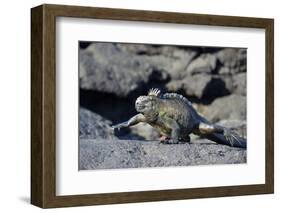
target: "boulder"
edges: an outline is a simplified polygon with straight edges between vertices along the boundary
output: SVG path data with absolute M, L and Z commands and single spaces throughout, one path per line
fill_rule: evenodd
M 233 93 L 246 96 L 247 88 L 247 73 L 238 73 L 238 74 L 233 76 L 233 87 L 232 91 Z
M 80 88 L 88 90 L 92 90 L 100 92 L 115 94 L 118 96 L 125 97 L 131 92 L 137 89 L 139 85 L 147 83 L 150 75 L 151 75 L 153 70 L 146 64 L 143 63 L 131 56 L 124 53 L 113 44 L 111 43 L 94 43 L 84 50 L 80 50 L 80 70 L 79 74 L 80 82 Z
M 232 93 L 246 95 L 246 49 L 230 48 L 218 48 L 213 51 L 207 49 L 179 46 L 169 46 L 138 44 L 131 44 L 109 43 L 98 42 L 91 44 L 85 48 L 79 50 L 79 69 L 80 89 L 85 90 L 114 95 L 121 98 L 135 97 L 141 94 L 145 94 L 150 87 L 159 87 L 174 92 L 180 92 L 186 96 L 192 96 L 201 99 L 207 99 L 212 100 L 218 97 L 224 96 Z
M 136 91 L 141 92 L 147 90 L 146 86 L 153 84 L 165 83 L 171 78 L 179 78 L 186 67 L 195 55 L 196 52 L 189 50 L 184 50 L 178 47 L 173 46 L 159 47 L 157 48 L 151 45 L 140 45 L 105 43 L 100 42 L 98 43 L 93 43 L 86 48 L 79 51 L 79 70 L 80 88 L 86 90 L 91 90 L 106 93 L 114 94 L 120 97 L 126 97 Z
M 181 46 L 175 46 L 169 45 L 165 46 L 159 45 L 135 44 L 117 44 L 120 49 L 127 53 L 131 55 L 136 55 L 140 58 L 144 59 L 147 63 L 152 64 L 153 67 L 158 67 L 158 70 L 164 70 L 170 75 L 172 79 L 180 79 L 184 74 L 186 68 L 189 64 L 199 53 L 199 49 L 189 47 Z
M 204 94 L 205 89 L 210 82 L 211 82 L 212 78 L 210 75 L 196 75 L 192 76 L 186 76 L 184 79 L 180 80 L 175 80 L 170 82 L 166 85 L 168 90 L 174 92 L 180 91 L 184 91 L 185 94 L 189 96 L 194 96 L 200 98 L 202 98 Z
M 197 74 L 193 75 L 187 75 L 184 79 L 180 80 L 173 80 L 169 82 L 166 86 L 169 91 L 176 92 L 180 91 L 184 93 L 185 96 L 191 96 L 195 97 L 199 99 L 207 99 L 205 100 L 213 99 L 217 97 L 220 97 L 229 94 L 227 82 L 222 78 L 218 76 L 214 75 L 202 74 Z
M 234 74 L 242 72 L 246 72 L 246 66 L 247 54 L 247 50 L 242 48 L 225 48 L 221 50 L 216 54 L 219 62 L 223 65 L 219 71 L 220 74 Z
M 216 97 L 225 96 L 223 95 L 232 94 L 236 94 L 246 96 L 247 83 L 246 82 L 247 73 L 243 72 L 244 73 L 237 73 L 232 75 L 226 74 L 216 75 L 212 75 L 212 79 L 216 79 L 216 80 L 221 83 L 215 89 L 214 85 L 210 85 L 209 90 L 213 91 L 215 90 L 217 95 Z M 226 91 L 223 94 L 222 90 Z M 220 92 L 216 91 L 219 90 Z
M 136 136 L 140 139 L 145 140 L 159 140 L 160 135 L 158 131 L 150 125 L 145 123 L 140 123 L 134 126 L 130 127 L 130 134 Z
M 200 113 L 204 115 L 207 119 L 213 122 L 217 122 L 221 120 L 227 120 L 225 119 L 234 120 L 246 120 L 246 98 L 247 97 L 239 95 L 233 94 L 231 95 L 215 99 L 210 105 L 200 106 Z
M 186 71 L 187 75 L 192 75 L 200 73 L 210 74 L 214 71 L 216 67 L 217 59 L 215 55 L 213 54 L 209 54 L 209 53 L 207 54 L 202 54 L 191 62 L 187 67 Z
M 107 120 L 99 115 L 88 110 L 84 108 L 80 107 L 79 112 L 79 138 L 81 139 L 85 138 L 98 139 L 102 138 L 103 139 L 117 139 L 117 138 L 113 133 L 112 129 L 110 128 L 111 122 Z

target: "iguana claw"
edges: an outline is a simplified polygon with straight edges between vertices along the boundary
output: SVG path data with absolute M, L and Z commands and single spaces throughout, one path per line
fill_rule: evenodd
M 158 142 L 161 144 L 178 144 L 181 143 L 177 140 L 175 140 L 168 138 L 166 140 L 162 140 Z
M 128 126 L 127 122 L 122 122 L 124 123 L 117 124 L 110 127 L 114 130 L 117 129 L 119 131 L 121 128 L 128 127 Z

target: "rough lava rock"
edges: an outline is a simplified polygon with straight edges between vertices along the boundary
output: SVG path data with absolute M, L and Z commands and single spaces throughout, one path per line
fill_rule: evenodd
M 195 141 L 197 143 L 191 143 L 172 145 L 159 144 L 159 141 L 127 140 L 80 139 L 79 168 L 80 170 L 101 169 L 135 168 L 152 167 L 159 167 L 200 165 L 221 164 L 235 164 L 246 163 L 246 150 L 227 146 L 214 144 L 209 141 L 204 139 Z
M 95 138 L 112 139 L 117 139 L 117 138 L 113 133 L 112 129 L 110 128 L 111 122 L 105 119 L 99 115 L 81 107 L 80 106 L 79 113 L 79 137 L 80 139 L 87 138 L 92 138 L 97 139 Z
M 143 87 L 151 82 L 154 83 L 165 82 L 169 80 L 170 76 L 175 77 L 179 77 L 181 73 L 185 70 L 190 61 L 192 60 L 196 53 L 191 50 L 184 51 L 180 48 L 176 47 L 166 47 L 158 48 L 150 46 L 146 47 L 143 45 L 135 45 L 107 43 L 101 43 L 93 43 L 86 48 L 79 51 L 80 63 L 79 68 L 80 88 L 90 90 L 114 94 L 120 97 L 125 97 L 137 90 L 148 89 Z
M 182 90 L 180 91 L 184 91 L 188 96 L 194 96 L 200 98 L 202 98 L 206 89 L 208 84 L 211 82 L 212 78 L 212 76 L 204 74 L 203 75 L 199 75 L 187 76 L 183 79 L 181 80 L 174 80 L 167 84 L 167 89 L 170 91 L 176 92 Z
M 193 75 L 187 75 L 184 79 L 180 80 L 173 80 L 169 82 L 166 86 L 168 90 L 174 92 L 183 91 L 186 97 L 187 96 L 192 96 L 201 99 L 208 97 L 209 98 L 214 98 L 223 96 L 229 94 L 229 87 L 233 88 L 232 87 L 232 82 L 228 82 L 223 78 L 219 76 L 212 75 L 206 74 L 197 74 Z
M 210 105 L 206 106 L 201 106 L 200 109 L 200 113 L 204 116 L 209 120 L 213 122 L 217 122 L 221 120 L 227 120 L 225 119 L 234 120 L 246 120 L 246 98 L 247 97 L 239 95 L 233 94 L 231 95 L 215 99 Z
M 154 128 L 148 124 L 146 123 L 140 123 L 134 126 L 130 127 L 130 134 L 137 136 L 139 136 L 135 138 L 146 140 L 158 140 L 160 137 L 160 135 L 158 131 Z
M 214 71 L 216 67 L 217 59 L 215 55 L 211 54 L 202 54 L 201 56 L 193 60 L 189 65 L 186 70 L 186 73 L 190 75 L 192 75 L 200 73 L 210 74 Z
M 232 91 L 233 93 L 242 95 L 246 96 L 247 90 L 247 75 L 244 71 L 244 73 L 238 73 L 238 74 L 233 76 L 233 87 Z
M 193 96 L 199 99 L 206 98 L 211 98 L 211 99 L 223 96 L 234 93 L 242 95 L 246 95 L 246 49 L 225 48 L 215 53 L 203 53 L 199 55 L 190 62 L 182 75 L 180 79 L 176 78 L 172 78 L 166 85 L 167 90 L 175 92 L 180 91 L 184 92 L 188 96 Z
M 233 74 L 241 72 L 246 72 L 246 62 L 247 56 L 246 58 L 247 51 L 244 47 L 244 49 L 232 48 L 224 48 L 224 49 L 220 51 L 216 54 L 218 59 L 223 66 L 224 68 L 220 70 L 220 73 L 223 74 Z
M 80 88 L 88 90 L 91 90 L 108 93 L 112 93 L 117 95 L 123 97 L 127 96 L 131 91 L 136 90 L 139 86 L 148 82 L 149 77 L 152 73 L 153 69 L 146 64 L 140 61 L 136 58 L 132 57 L 116 47 L 116 45 L 112 44 L 97 43 L 91 45 L 85 50 L 80 50 Z
M 244 138 L 247 138 L 247 124 L 245 120 L 222 120 L 218 122 L 215 124 L 231 129 L 233 131 L 234 131 L 240 136 Z
M 101 92 L 107 94 L 113 94 L 119 97 L 125 98 L 134 92 L 143 93 L 148 89 L 147 87 L 160 85 L 170 91 L 176 92 L 181 91 L 187 96 L 192 96 L 200 99 L 208 97 L 212 99 L 233 93 L 242 95 L 246 95 L 246 49 L 224 48 L 208 52 L 203 48 L 172 46 L 108 43 L 98 42 L 90 44 L 86 49 L 80 49 L 79 54 L 80 59 L 79 70 L 80 88 L 86 90 Z

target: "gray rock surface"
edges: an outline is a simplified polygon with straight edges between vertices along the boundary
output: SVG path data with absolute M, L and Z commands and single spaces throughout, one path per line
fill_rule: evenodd
M 158 140 L 160 137 L 160 135 L 158 131 L 154 128 L 148 124 L 144 123 L 140 123 L 130 128 L 130 134 L 137 136 L 139 136 L 135 138 L 137 139 L 150 140 Z
M 238 73 L 237 75 L 233 76 L 233 87 L 232 91 L 233 93 L 241 95 L 246 96 L 247 88 L 247 80 L 246 80 L 247 75 L 244 71 L 244 73 Z
M 145 85 L 151 82 L 164 82 L 168 80 L 170 76 L 177 77 L 184 71 L 191 60 L 195 56 L 195 52 L 190 50 L 186 51 L 181 50 L 180 48 L 169 46 L 158 48 L 145 45 L 136 45 L 105 43 L 93 43 L 84 50 L 80 50 L 80 70 L 79 74 L 80 80 L 80 88 L 85 89 L 114 94 L 120 97 L 125 97 L 135 90 L 142 90 Z
M 80 80 L 80 87 L 84 89 L 116 94 L 116 95 L 124 97 L 128 95 L 132 91 L 137 89 L 139 85 L 144 84 L 148 82 L 150 76 L 152 75 L 153 69 L 146 64 L 134 57 L 130 57 L 130 55 L 125 53 L 121 50 L 116 47 L 116 45 L 112 44 L 97 43 L 91 45 L 85 50 L 80 50 L 80 70 L 79 74 Z
M 151 167 L 188 166 L 192 165 L 227 164 L 231 164 L 246 163 L 246 151 L 242 149 L 236 148 L 210 143 L 210 141 L 203 139 L 192 144 L 186 143 L 187 144 L 167 145 L 161 144 L 157 141 L 129 140 L 119 140 L 87 139 L 80 139 L 79 162 L 79 170 L 100 169 L 136 168 Z
M 212 76 L 204 74 L 202 74 L 200 75 L 186 76 L 184 79 L 180 80 L 175 80 L 168 83 L 167 86 L 168 90 L 171 91 L 175 92 L 181 90 L 183 90 L 186 94 L 190 96 L 194 96 L 200 98 L 202 98 L 206 89 L 208 84 L 211 82 L 212 78 Z
M 210 74 L 215 70 L 217 61 L 217 57 L 215 55 L 211 54 L 202 54 L 201 56 L 193 60 L 189 65 L 186 70 L 187 74 L 192 75 L 200 73 Z
M 244 138 L 247 138 L 247 124 L 245 120 L 221 120 L 215 124 L 220 125 L 222 126 L 230 129 L 234 131 L 240 136 Z
M 201 113 L 209 120 L 213 122 L 217 122 L 221 120 L 227 120 L 225 119 L 236 120 L 246 120 L 246 98 L 247 97 L 239 95 L 234 94 L 220 98 L 217 98 L 213 103 L 207 106 L 201 107 Z
M 118 138 L 113 134 L 113 132 L 110 127 L 111 123 L 109 120 L 107 120 L 99 115 L 81 107 L 80 106 L 79 113 L 79 137 L 80 139 L 85 138 L 97 138 L 110 139 L 114 139 Z
M 126 97 L 135 92 L 145 92 L 147 88 L 152 85 L 162 85 L 162 87 L 174 92 L 183 91 L 185 96 L 193 96 L 200 99 L 209 97 L 214 98 L 224 96 L 233 92 L 237 94 L 245 95 L 246 81 L 246 49 L 226 48 L 219 50 L 208 51 L 204 48 L 153 45 L 106 43 L 99 42 L 90 44 L 86 49 L 80 49 L 79 54 L 80 63 L 79 67 L 80 87 L 82 89 L 112 94 L 122 97 Z
M 224 48 L 216 54 L 217 57 L 221 64 L 223 64 L 224 69 L 222 69 L 221 68 L 220 73 L 225 74 L 233 74 L 241 72 L 246 72 L 246 49 L 226 48 Z

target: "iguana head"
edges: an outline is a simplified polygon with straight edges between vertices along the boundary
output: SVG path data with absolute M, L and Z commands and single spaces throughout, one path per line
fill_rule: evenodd
M 160 90 L 158 89 L 150 89 L 147 96 L 142 96 L 138 97 L 135 103 L 135 108 L 137 112 L 145 114 L 155 113 L 158 109 L 157 110 L 159 101 L 160 94 Z

